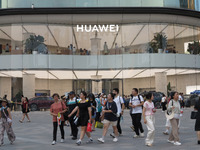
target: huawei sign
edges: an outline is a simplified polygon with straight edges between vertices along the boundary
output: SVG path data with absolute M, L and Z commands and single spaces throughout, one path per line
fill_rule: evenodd
M 118 32 L 119 30 L 119 25 L 116 25 L 112 24 L 110 25 L 77 25 L 77 32 Z

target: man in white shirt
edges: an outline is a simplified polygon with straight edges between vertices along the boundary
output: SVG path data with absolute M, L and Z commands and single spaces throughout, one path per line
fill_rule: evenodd
M 120 125 L 120 121 L 124 111 L 125 106 L 124 103 L 123 99 L 119 94 L 119 89 L 118 88 L 114 88 L 113 90 L 113 94 L 115 94 L 115 96 L 114 100 L 117 106 L 117 117 L 118 119 L 117 124 L 117 128 L 120 136 L 122 134 L 122 130 Z M 112 134 L 110 135 L 113 137 L 114 137 Z
M 163 112 L 167 109 L 166 106 L 166 96 L 164 94 L 161 100 L 162 112 Z
M 137 138 L 140 137 L 144 137 L 144 132 L 141 122 L 142 111 L 142 107 L 144 103 L 144 100 L 142 96 L 140 95 L 138 95 L 138 90 L 137 88 L 133 88 L 132 93 L 133 97 L 131 99 L 129 103 L 129 107 L 130 106 L 132 111 L 131 112 L 132 123 L 134 127 L 136 135 L 133 137 Z M 139 132 L 140 129 L 140 134 Z
M 180 93 L 179 96 L 178 100 L 181 102 L 183 99 Z

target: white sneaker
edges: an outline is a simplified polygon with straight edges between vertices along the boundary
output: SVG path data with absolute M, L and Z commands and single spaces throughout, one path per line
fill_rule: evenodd
M 90 138 L 86 143 L 93 143 L 93 139 Z
M 179 146 L 181 145 L 181 143 L 177 141 L 178 142 L 174 142 L 174 145 Z
M 139 138 L 141 136 L 137 135 L 132 136 L 135 138 Z
M 101 138 L 98 138 L 98 141 L 102 143 L 106 142 Z
M 54 141 L 53 140 L 52 145 L 55 145 L 56 143 L 56 141 Z
M 118 142 L 118 140 L 119 139 L 115 138 L 114 137 L 113 142 Z
M 64 139 L 61 139 L 60 143 L 64 143 Z
M 162 133 L 165 135 L 169 135 L 169 133 L 170 132 L 166 131 Z
M 174 141 L 167 140 L 168 143 L 170 143 L 174 144 Z
M 140 133 L 140 137 L 143 138 L 144 138 L 144 133 Z
M 81 145 L 81 140 L 79 139 L 76 143 L 78 146 Z

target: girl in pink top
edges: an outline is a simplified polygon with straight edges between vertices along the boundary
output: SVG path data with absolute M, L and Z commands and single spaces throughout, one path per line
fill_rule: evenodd
M 154 142 L 155 128 L 155 119 L 154 114 L 156 111 L 156 109 L 154 107 L 154 103 L 151 101 L 154 99 L 153 94 L 154 93 L 150 92 L 146 95 L 146 99 L 147 99 L 143 106 L 144 106 L 143 109 L 143 115 L 144 123 L 146 124 L 148 131 L 146 141 L 145 139 L 145 144 L 148 146 L 152 146 L 153 142 Z
M 56 143 L 57 131 L 57 129 L 58 123 L 60 128 L 61 134 L 61 143 L 65 142 L 64 141 L 64 119 L 63 112 L 64 114 L 67 110 L 67 109 L 66 105 L 63 102 L 59 101 L 59 96 L 56 92 L 52 97 L 53 97 L 55 102 L 51 105 L 50 112 L 50 113 L 53 117 L 53 140 L 52 145 L 55 145 Z M 58 121 L 59 113 L 61 117 Z M 60 119 L 60 123 L 59 121 Z

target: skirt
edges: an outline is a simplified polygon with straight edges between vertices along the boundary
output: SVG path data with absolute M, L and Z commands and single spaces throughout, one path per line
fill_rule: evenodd
M 83 114 L 85 115 L 80 115 L 79 119 L 78 120 L 78 126 L 87 126 L 89 118 L 89 115 L 87 114 Z
M 25 111 L 27 110 L 23 108 L 22 111 L 22 113 L 28 113 L 30 112 L 28 107 L 27 112 Z

